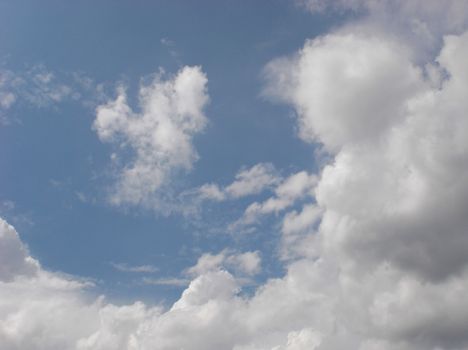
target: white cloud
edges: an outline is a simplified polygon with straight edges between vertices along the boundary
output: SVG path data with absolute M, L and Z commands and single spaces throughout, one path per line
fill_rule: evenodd
M 300 134 L 305 140 L 324 144 L 332 158 L 318 177 L 302 172 L 295 174 L 277 186 L 273 197 L 257 205 L 259 214 L 278 213 L 302 199 L 306 202 L 300 211 L 285 213 L 282 227 L 284 237 L 299 235 L 299 246 L 305 242 L 315 245 L 296 252 L 295 260 L 287 262 L 284 277 L 269 280 L 249 296 L 243 295 L 240 281 L 232 267 L 241 266 L 245 273 L 256 270 L 255 251 L 247 256 L 230 251 L 202 256 L 193 269 L 194 277 L 178 301 L 168 310 L 138 304 L 118 306 L 90 296 L 82 282 L 45 271 L 29 255 L 12 227 L 3 222 L 0 228 L 0 257 L 3 268 L 0 275 L 0 342 L 4 349 L 84 349 L 171 350 L 179 349 L 292 350 L 305 349 L 328 350 L 354 349 L 363 350 L 468 350 L 467 324 L 468 262 L 467 214 L 468 208 L 468 99 L 468 69 L 466 63 L 468 52 L 468 34 L 446 36 L 437 60 L 416 64 L 413 55 L 398 40 L 348 27 L 348 35 L 342 31 L 308 42 L 296 58 L 274 63 L 270 74 L 277 77 L 271 91 L 297 109 Z M 440 73 L 441 81 L 436 84 L 423 67 L 427 63 Z M 114 124 L 108 124 L 104 138 L 114 138 Z M 120 124 L 119 117 L 109 112 L 109 118 Z
M 308 329 L 306 328 L 299 331 L 295 331 L 288 333 L 288 340 L 286 345 L 285 350 L 298 350 L 309 349 L 311 350 L 318 349 L 321 343 L 321 334 L 312 329 Z
M 372 142 L 364 141 L 346 144 L 336 155 L 334 162 L 325 168 L 317 189 L 317 202 L 326 209 L 322 223 L 323 235 L 327 245 L 352 255 L 355 260 L 369 259 L 368 264 L 385 258 L 404 268 L 429 278 L 443 278 L 464 266 L 467 262 L 462 252 L 467 246 L 465 235 L 466 220 L 461 212 L 466 205 L 466 180 L 464 174 L 466 163 L 467 146 L 463 132 L 466 122 L 463 111 L 466 103 L 458 97 L 467 89 L 465 68 L 461 64 L 468 35 L 457 37 L 448 37 L 438 62 L 446 69 L 451 77 L 444 82 L 441 89 L 430 90 L 424 89 L 420 94 L 412 96 L 408 102 L 409 109 L 404 119 L 386 130 L 381 138 Z M 439 206 L 441 202 L 446 203 L 444 207 Z M 392 83 L 382 82 L 384 86 Z
M 286 235 L 291 235 L 302 232 L 310 227 L 317 222 L 321 215 L 320 208 L 313 204 L 308 204 L 302 208 L 302 210 L 299 214 L 297 211 L 293 211 L 286 214 L 284 218 L 282 228 L 282 232 Z
M 21 99 L 34 106 L 41 108 L 55 104 L 67 99 L 75 99 L 79 97 L 69 84 L 62 82 L 62 77 L 58 77 L 51 71 L 42 65 L 35 65 L 25 71 L 15 72 L 5 69 L 0 72 L 0 106 L 4 109 L 9 109 L 17 100 Z
M 258 274 L 261 268 L 261 258 L 258 251 L 253 251 L 242 253 L 235 253 L 228 250 L 224 250 L 217 254 L 204 253 L 198 260 L 197 263 L 185 271 L 190 275 L 197 276 L 222 269 L 227 269 L 237 275 L 238 274 L 248 276 L 252 276 Z
M 43 65 L 39 64 L 30 66 L 22 70 L 11 70 L 4 68 L 0 68 L 0 121 L 4 124 L 21 123 L 22 119 L 16 115 L 15 106 L 24 106 L 45 109 L 45 108 L 54 109 L 66 103 L 74 102 L 78 102 L 88 107 L 93 106 L 107 98 L 104 90 L 105 84 L 95 84 L 95 82 L 84 74 L 75 72 L 69 73 L 52 70 Z
M 247 252 L 238 254 L 231 255 L 226 258 L 227 265 L 233 267 L 234 271 L 238 271 L 249 276 L 255 275 L 259 273 L 261 269 L 261 259 L 260 255 L 258 251 L 251 252 Z
M 201 132 L 207 123 L 203 110 L 208 101 L 206 89 L 207 78 L 200 67 L 189 67 L 185 66 L 173 77 L 165 81 L 158 74 L 149 85 L 141 85 L 139 95 L 139 112 L 134 112 L 128 104 L 126 94 L 123 88 L 119 89 L 117 99 L 97 107 L 95 120 L 93 126 L 101 141 L 115 145 L 114 161 L 121 160 L 124 164 L 118 168 L 117 181 L 109 199 L 116 205 L 123 204 L 157 206 L 158 190 L 171 182 L 171 178 L 181 171 L 189 171 L 198 157 L 192 143 L 193 136 Z M 129 160 L 124 159 L 125 150 L 130 150 L 133 154 Z
M 289 212 L 285 214 L 282 220 L 280 253 L 280 257 L 284 260 L 293 259 L 299 257 L 312 257 L 320 255 L 319 249 L 320 243 L 317 238 L 317 227 L 322 217 L 323 213 L 322 209 L 315 204 L 305 204 L 299 213 L 295 210 Z
M 190 281 L 189 279 L 181 278 L 153 278 L 145 277 L 141 280 L 144 284 L 162 286 L 167 286 L 184 287 L 189 285 Z
M 226 197 L 225 193 L 224 192 L 217 184 L 209 183 L 210 184 L 205 184 L 199 187 L 196 191 L 200 199 L 207 199 L 215 201 L 223 201 Z
M 115 268 L 117 270 L 123 272 L 145 273 L 153 273 L 159 271 L 159 270 L 156 266 L 150 265 L 144 265 L 132 266 L 125 263 L 111 263 L 111 266 Z
M 1 92 L 0 95 L 0 107 L 2 107 L 4 109 L 8 109 L 12 106 L 16 99 L 16 97 L 13 93 L 9 92 Z
M 291 233 L 310 230 L 293 247 L 296 254 L 322 260 L 324 264 L 340 271 L 337 288 L 350 299 L 342 300 L 340 296 L 329 296 L 337 308 L 330 313 L 339 319 L 337 330 L 358 342 L 354 348 L 369 349 L 466 349 L 468 342 L 463 329 L 467 314 L 456 310 L 466 310 L 466 304 L 457 293 L 464 293 L 468 283 L 466 251 L 468 247 L 466 211 L 468 207 L 466 169 L 468 165 L 466 102 L 465 96 L 468 91 L 468 71 L 464 63 L 468 45 L 468 34 L 445 36 L 440 54 L 434 61 L 419 62 L 420 57 L 405 47 L 405 39 L 396 43 L 399 37 L 376 33 L 372 35 L 357 25 L 344 27 L 335 33 L 308 42 L 295 57 L 274 61 L 267 69 L 270 78 L 268 92 L 293 106 L 297 112 L 300 135 L 304 140 L 323 144 L 334 159 L 324 168 L 315 190 L 316 204 L 311 205 L 308 212 L 287 214 L 283 221 L 283 242 L 290 238 Z M 319 348 L 329 349 L 325 335 Z M 296 250 L 307 243 L 309 251 Z M 315 222 L 320 222 L 319 228 L 309 229 Z M 323 213 L 318 220 L 317 209 Z
M 317 183 L 317 177 L 304 171 L 302 171 L 285 178 L 274 190 L 275 195 L 267 199 L 263 202 L 255 202 L 249 205 L 240 219 L 232 224 L 230 230 L 236 230 L 241 227 L 250 225 L 256 223 L 261 216 L 282 211 L 296 203 L 298 200 L 314 196 L 314 189 Z
M 414 54 L 421 58 L 432 57 L 439 49 L 442 44 L 442 36 L 449 34 L 461 34 L 466 28 L 468 24 L 468 0 L 448 0 L 444 1 L 434 0 L 297 0 L 297 2 L 313 13 L 330 12 L 350 12 L 360 17 L 359 21 L 352 22 L 351 25 L 369 33 L 391 33 L 398 36 L 399 40 L 405 42 L 414 49 Z
M 216 201 L 222 201 L 228 199 L 236 199 L 247 196 L 258 194 L 278 184 L 281 180 L 281 178 L 272 164 L 268 163 L 259 163 L 248 169 L 241 169 L 235 176 L 235 180 L 230 184 L 221 189 L 217 184 L 210 183 L 200 186 L 196 191 L 196 192 L 200 199 L 208 199 Z
M 226 193 L 232 197 L 237 198 L 252 194 L 258 194 L 266 188 L 276 184 L 279 179 L 273 166 L 267 163 L 260 163 L 249 169 L 243 170 L 236 174 L 236 180 L 225 188 Z
M 207 253 L 203 254 L 198 260 L 196 264 L 188 269 L 187 272 L 190 275 L 197 276 L 211 271 L 220 269 L 225 259 L 225 254 L 226 253 L 222 252 L 218 254 L 213 254 Z
M 2 219 L 0 219 L 0 281 L 8 281 L 18 275 L 30 276 L 35 274 L 39 268 L 38 262 L 30 257 L 26 249 L 20 240 L 14 228 Z
M 376 37 L 367 37 L 352 33 L 341 35 L 330 35 L 307 42 L 297 56 L 289 60 L 281 59 L 267 65 L 266 74 L 270 82 L 267 93 L 272 96 L 276 96 L 294 105 L 299 117 L 299 132 L 302 139 L 308 142 L 314 141 L 322 143 L 328 150 L 335 151 L 348 144 L 380 138 L 385 130 L 402 119 L 405 115 L 408 99 L 420 90 L 420 70 L 408 61 L 406 49 L 399 44 Z

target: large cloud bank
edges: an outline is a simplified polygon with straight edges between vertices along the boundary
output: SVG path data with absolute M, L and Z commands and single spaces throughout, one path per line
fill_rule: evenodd
M 364 30 L 360 24 L 308 41 L 295 56 L 272 61 L 266 69 L 268 94 L 291 105 L 297 112 L 299 136 L 306 142 L 315 142 L 330 154 L 331 160 L 316 178 L 302 174 L 309 197 L 312 185 L 315 199 L 307 202 L 301 210 L 283 212 L 281 249 L 287 252 L 287 270 L 284 277 L 270 280 L 258 288 L 252 297 L 242 294 L 242 281 L 230 267 L 235 264 L 226 252 L 216 256 L 205 256 L 193 270 L 198 273 L 177 302 L 168 310 L 139 303 L 125 306 L 112 305 L 101 298 L 94 300 L 86 290 L 86 283 L 45 271 L 28 253 L 14 229 L 4 221 L 0 221 L 0 343 L 3 349 L 141 349 L 174 350 L 178 349 L 211 350 L 336 350 L 340 349 L 387 350 L 468 349 L 468 215 L 468 64 L 468 31 L 441 37 L 442 46 L 436 57 L 421 64 L 417 53 L 396 35 L 383 35 L 380 31 Z M 117 131 L 136 151 L 135 162 L 121 174 L 119 197 L 134 203 L 142 199 L 141 186 L 157 189 L 160 182 L 137 183 L 127 182 L 126 172 L 136 171 L 147 157 L 146 149 L 159 149 L 146 134 L 146 130 L 159 131 L 159 123 L 146 125 L 146 114 L 132 116 L 123 96 L 100 110 L 95 126 L 102 140 L 112 140 Z M 185 147 L 170 148 L 159 158 L 150 158 L 149 173 L 166 174 L 166 168 L 158 168 L 174 149 L 186 151 L 176 167 L 188 168 L 195 158 L 187 136 L 204 126 L 199 104 L 191 104 L 179 116 L 188 116 L 186 129 L 177 129 Z M 250 261 L 248 271 L 257 272 L 259 264 L 255 255 L 238 255 Z M 151 95 L 166 99 L 165 85 L 158 82 Z M 266 215 L 279 209 L 266 210 L 266 202 L 255 204 L 256 214 Z M 197 91 L 203 91 L 204 81 L 200 71 L 190 70 L 197 78 Z M 109 118 L 117 118 L 115 110 L 124 111 L 125 118 L 106 123 Z M 271 201 L 278 204 L 284 191 L 277 190 Z M 163 113 L 160 117 L 172 128 L 174 120 Z M 218 189 L 220 200 L 228 191 Z

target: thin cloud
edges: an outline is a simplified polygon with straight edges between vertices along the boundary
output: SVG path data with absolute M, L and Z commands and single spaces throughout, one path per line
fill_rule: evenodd
M 117 263 L 111 262 L 110 265 L 115 269 L 122 272 L 141 273 L 155 273 L 159 271 L 159 268 L 155 266 L 151 265 L 140 265 L 134 266 L 124 263 Z

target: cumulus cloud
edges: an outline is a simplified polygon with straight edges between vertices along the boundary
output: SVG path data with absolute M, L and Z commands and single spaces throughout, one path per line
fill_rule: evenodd
M 208 272 L 224 269 L 228 269 L 237 274 L 248 276 L 252 276 L 260 272 L 261 266 L 261 258 L 258 251 L 253 251 L 242 253 L 235 253 L 228 250 L 224 250 L 218 254 L 205 253 L 200 257 L 195 265 L 187 269 L 187 273 L 193 276 L 197 276 L 205 274 Z
M 227 250 L 217 254 L 204 254 L 189 271 L 193 277 L 179 299 L 168 310 L 139 303 L 123 306 L 92 298 L 83 282 L 45 271 L 29 254 L 13 228 L 2 221 L 0 227 L 0 305 L 0 342 L 5 349 L 144 349 L 326 350 L 350 349 L 369 350 L 468 350 L 468 308 L 465 299 L 468 292 L 468 218 L 468 117 L 468 69 L 466 63 L 468 52 L 468 33 L 457 33 L 441 38 L 443 44 L 435 59 L 421 63 L 398 35 L 383 35 L 348 26 L 331 34 L 309 41 L 294 57 L 275 61 L 268 66 L 268 93 L 292 106 L 296 110 L 299 135 L 305 141 L 322 145 L 331 158 L 318 175 L 299 172 L 276 184 L 273 196 L 249 209 L 256 215 L 283 213 L 281 231 L 284 246 L 294 258 L 287 262 L 284 277 L 270 279 L 249 296 L 242 292 L 242 282 L 234 268 L 239 266 L 245 274 L 258 272 L 259 258 L 256 252 L 240 253 Z M 144 123 L 145 109 L 136 115 L 122 97 L 100 108 L 104 113 L 96 129 L 103 140 L 135 147 L 138 162 L 138 149 L 126 128 L 136 119 L 135 129 L 150 128 Z M 158 81 L 154 85 L 163 90 L 167 83 Z M 181 157 L 191 165 L 194 157 Z M 302 208 L 291 208 L 300 201 Z M 365 20 L 358 25 L 370 25 Z
M 274 186 L 282 179 L 272 164 L 268 163 L 259 163 L 248 169 L 240 170 L 235 176 L 235 180 L 230 184 L 222 188 L 213 183 L 205 184 L 198 188 L 196 192 L 201 199 L 208 199 L 216 201 L 222 201 L 228 199 L 236 199 L 247 196 L 258 194 L 269 188 Z
M 299 98 L 304 93 L 303 84 L 309 84 L 311 96 L 315 89 L 326 90 L 328 85 L 335 86 L 336 79 L 331 71 L 318 80 L 306 73 L 317 69 L 327 73 L 327 63 L 317 60 L 315 49 L 301 51 L 300 64 L 294 65 L 299 81 L 289 89 L 292 103 L 297 109 L 302 132 L 314 136 L 311 140 L 322 143 L 335 154 L 334 161 L 325 167 L 316 189 L 317 203 L 326 210 L 321 227 L 327 244 L 334 248 L 339 247 L 357 259 L 380 259 L 384 257 L 423 275 L 442 278 L 456 267 L 461 268 L 467 263 L 462 256 L 466 246 L 464 230 L 466 223 L 461 208 L 465 208 L 466 181 L 463 170 L 466 159 L 466 145 L 461 134 L 466 122 L 463 112 L 465 103 L 457 97 L 466 90 L 465 69 L 460 63 L 464 55 L 467 35 L 445 38 L 445 45 L 436 63 L 450 75 L 439 88 L 433 88 L 418 74 L 414 73 L 411 78 L 418 88 L 409 90 L 390 105 L 380 112 L 376 106 L 355 112 L 350 104 L 348 112 L 329 112 L 328 106 L 320 107 L 325 104 L 340 104 L 342 96 L 369 92 L 366 85 L 352 84 L 353 88 L 338 93 L 337 102 L 332 94 L 326 103 Z M 394 86 L 401 91 L 402 76 L 396 73 L 389 76 L 381 76 L 380 84 L 374 86 L 369 97 L 386 96 L 392 100 Z M 376 39 L 357 38 L 347 35 L 337 35 L 319 39 L 316 43 L 307 43 L 306 47 L 312 46 L 328 52 L 330 44 L 340 46 L 353 40 L 359 47 L 362 40 L 374 43 Z M 389 51 L 389 56 L 395 66 L 406 67 L 404 71 L 417 72 L 417 67 L 411 67 L 411 60 L 400 50 L 398 55 Z M 351 58 L 337 66 L 331 58 L 328 62 L 336 71 L 353 69 L 355 61 Z M 358 80 L 374 75 L 379 76 L 381 68 L 375 67 L 375 74 L 354 69 Z M 369 126 L 368 119 L 377 120 L 377 128 Z M 379 50 L 369 46 L 369 57 Z M 355 125 L 361 125 L 360 130 L 354 133 Z M 446 204 L 445 208 L 440 207 L 441 198 Z M 357 46 L 354 51 L 359 58 Z M 343 53 L 336 51 L 338 57 Z
M 34 275 L 37 271 L 39 267 L 38 263 L 30 257 L 26 249 L 22 243 L 13 227 L 3 220 L 0 220 L 0 281 L 8 281 L 18 275 Z
M 121 163 L 117 168 L 116 182 L 109 199 L 115 205 L 127 204 L 155 206 L 158 201 L 157 193 L 160 188 L 171 183 L 171 177 L 178 172 L 190 170 L 198 157 L 192 143 L 193 137 L 204 129 L 207 123 L 203 110 L 209 100 L 206 89 L 207 79 L 200 67 L 191 67 L 185 66 L 176 75 L 166 80 L 160 75 L 156 75 L 151 83 L 140 87 L 138 111 L 134 111 L 128 104 L 126 92 L 123 87 L 119 89 L 117 98 L 97 107 L 93 127 L 101 141 L 115 146 L 113 157 L 114 163 Z M 129 157 L 124 157 L 128 151 L 132 153 Z
M 311 235 L 311 232 L 315 232 L 323 214 L 322 210 L 318 205 L 307 203 L 302 207 L 301 211 L 293 210 L 285 214 L 282 220 L 280 253 L 280 257 L 285 260 L 293 259 L 299 256 L 318 256 L 319 254 L 317 248 L 318 244 L 316 235 Z
M 230 230 L 235 230 L 244 226 L 248 226 L 256 223 L 262 216 L 274 213 L 276 214 L 291 206 L 299 200 L 312 197 L 314 196 L 314 189 L 317 182 L 317 177 L 304 171 L 301 171 L 282 180 L 274 190 L 274 196 L 271 197 L 262 202 L 254 202 L 247 207 L 242 217 L 231 225 Z
M 226 193 L 235 198 L 237 198 L 251 194 L 256 194 L 260 192 L 265 188 L 273 185 L 278 182 L 278 178 L 272 165 L 270 164 L 258 164 L 249 169 L 241 171 L 236 175 L 236 180 L 225 188 Z
M 315 202 L 305 206 L 300 213 L 294 211 L 285 215 L 282 226 L 283 242 L 289 248 L 291 234 L 295 255 L 321 260 L 332 271 L 340 271 L 336 287 L 350 297 L 346 302 L 335 295 L 328 300 L 340 300 L 332 314 L 344 321 L 331 338 L 336 340 L 341 332 L 357 342 L 354 348 L 369 349 L 465 349 L 468 345 L 463 327 L 467 315 L 454 309 L 466 309 L 466 303 L 455 294 L 464 292 L 468 282 L 466 252 L 468 248 L 466 212 L 468 206 L 466 168 L 468 164 L 466 101 L 461 97 L 467 93 L 468 75 L 464 59 L 467 53 L 468 34 L 450 35 L 442 39 L 442 49 L 434 59 L 422 63 L 405 41 L 394 35 L 371 34 L 358 26 L 348 26 L 331 34 L 306 42 L 305 47 L 293 57 L 273 61 L 266 69 L 268 80 L 267 94 L 292 105 L 297 112 L 299 135 L 303 140 L 323 145 L 333 159 L 323 168 L 315 190 Z M 320 348 L 328 349 L 327 337 L 322 337 Z M 351 309 L 356 320 L 354 326 L 348 322 Z
M 461 34 L 466 28 L 468 24 L 468 0 L 449 0 L 445 1 L 431 0 L 296 0 L 299 4 L 313 13 L 335 12 L 342 13 L 350 12 L 360 17 L 360 22 L 352 22 L 353 26 L 369 33 L 389 33 L 396 34 L 400 40 L 405 42 L 416 49 L 415 54 L 421 58 L 429 56 L 437 52 L 442 44 L 442 35 L 453 34 Z
M 421 87 L 420 70 L 409 62 L 405 48 L 395 42 L 389 42 L 378 37 L 368 37 L 353 33 L 341 35 L 330 35 L 307 42 L 301 51 L 293 58 L 274 61 L 267 66 L 266 73 L 271 82 L 268 86 L 267 93 L 293 104 L 298 112 L 300 137 L 307 142 L 316 141 L 321 143 L 329 150 L 335 151 L 346 144 L 381 137 L 383 132 L 403 118 L 407 109 L 408 98 L 418 92 Z M 273 83 L 276 79 L 280 79 L 279 83 Z

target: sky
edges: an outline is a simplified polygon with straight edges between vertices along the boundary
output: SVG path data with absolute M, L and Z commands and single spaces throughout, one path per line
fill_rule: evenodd
M 468 102 L 468 0 L 409 0 L 133 1 L 0 0 L 0 345 L 1 349 L 242 350 L 467 350 L 468 234 Z

